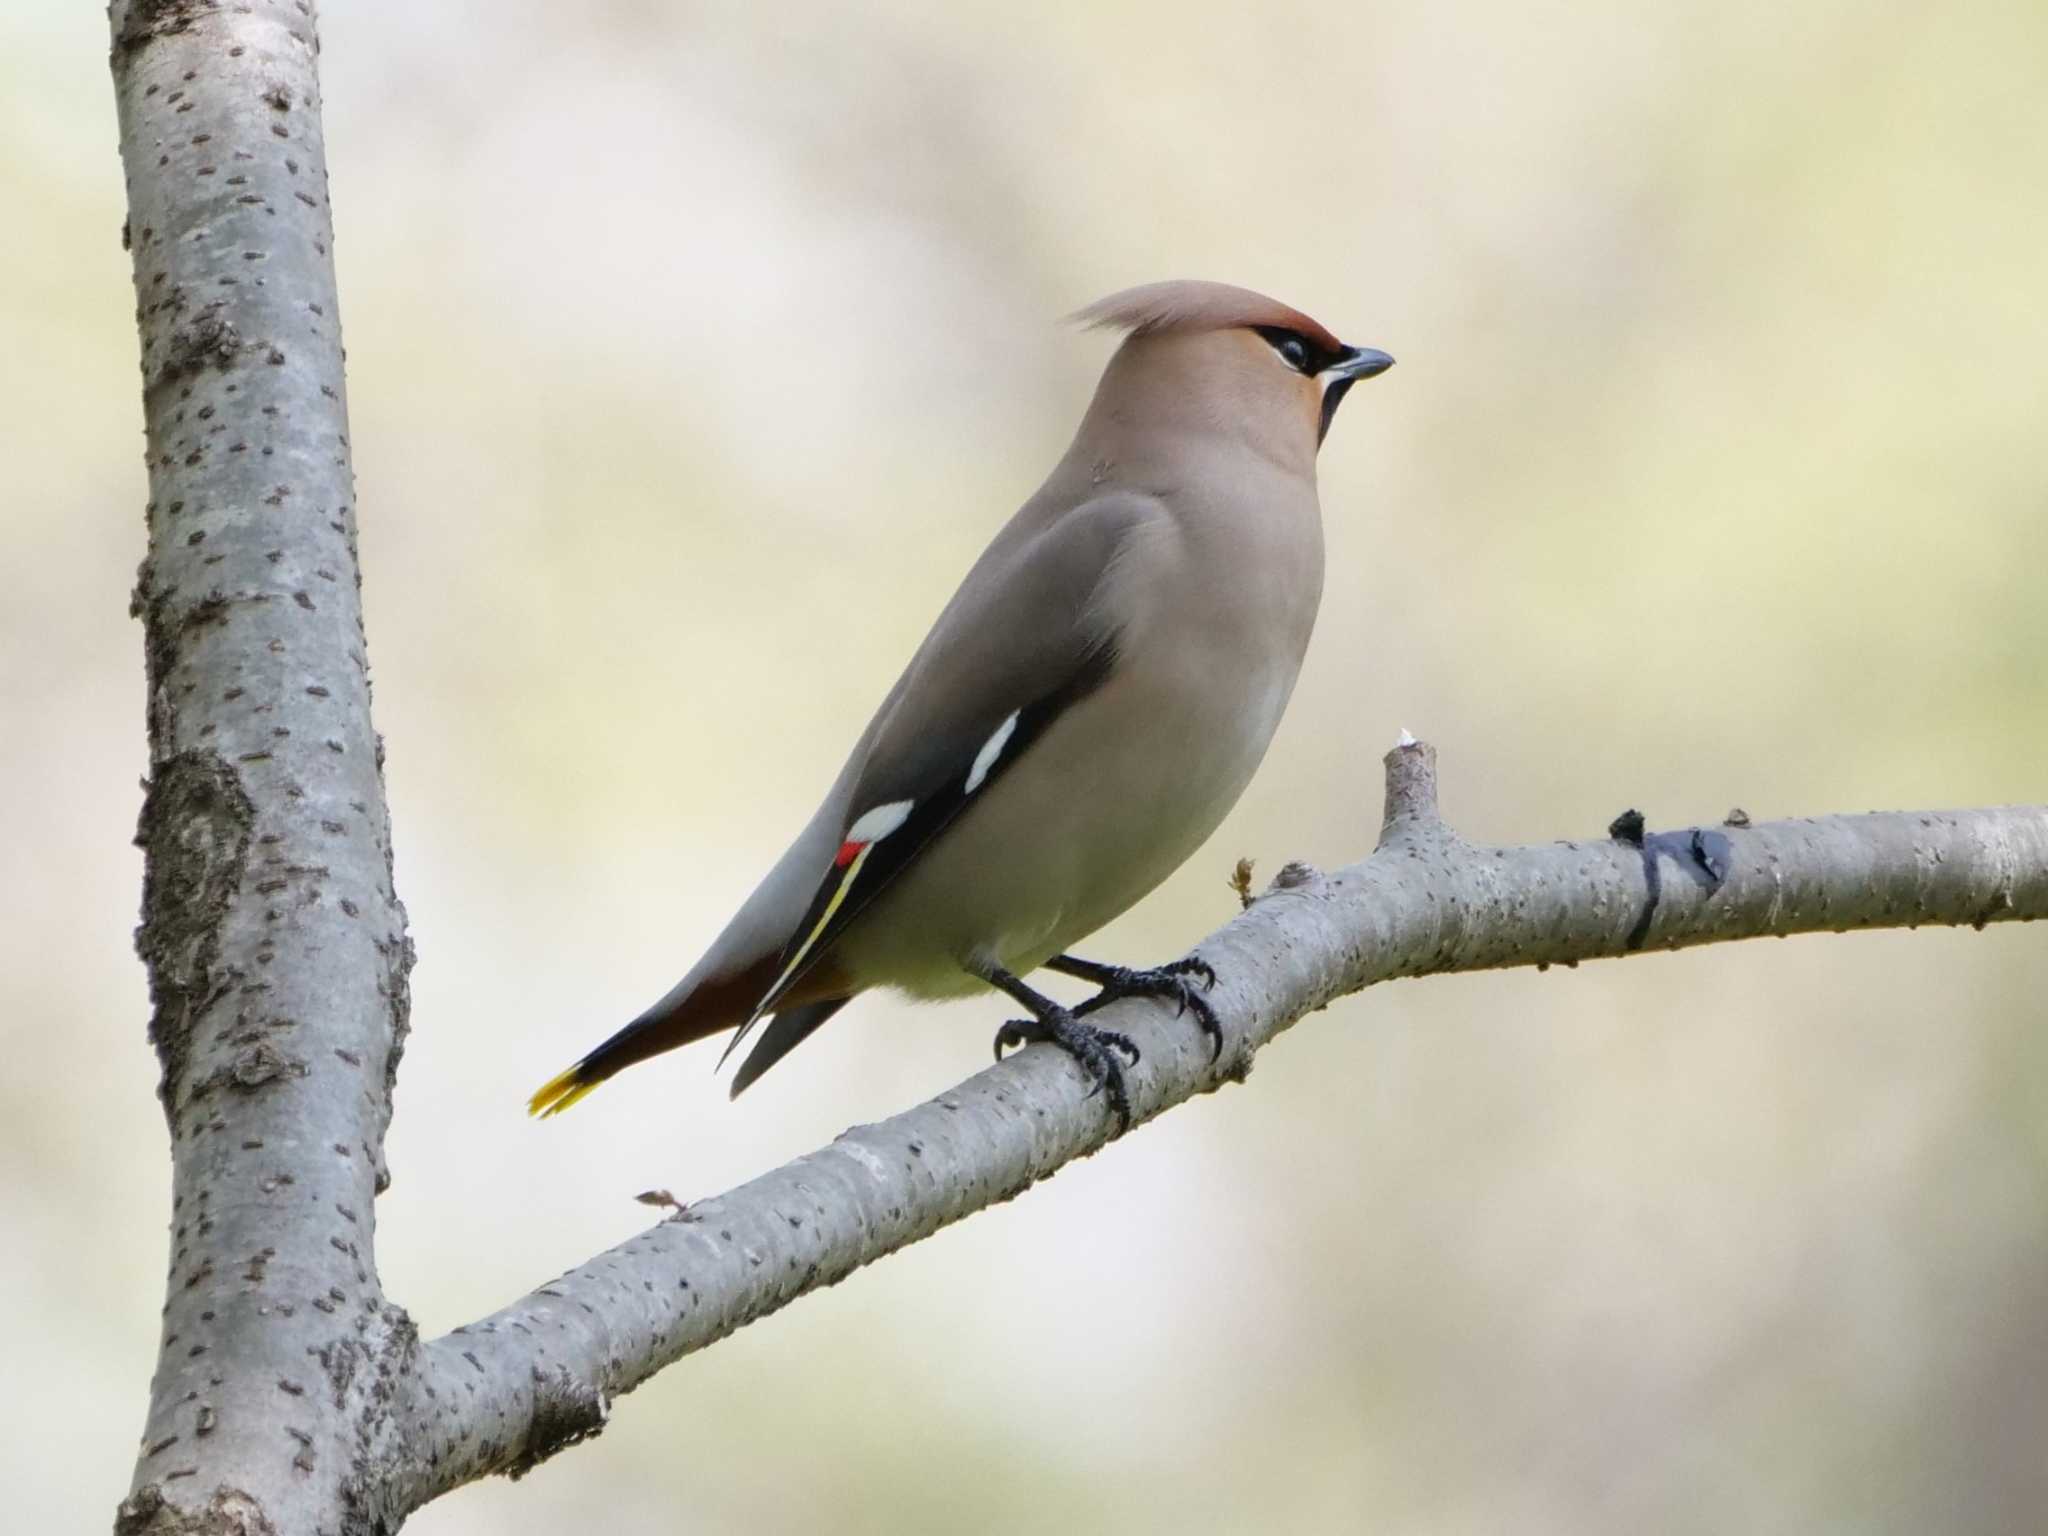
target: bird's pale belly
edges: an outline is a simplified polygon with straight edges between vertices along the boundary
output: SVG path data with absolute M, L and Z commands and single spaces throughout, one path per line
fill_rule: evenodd
M 861 984 L 891 986 L 928 999 L 972 993 L 984 985 L 965 968 L 977 958 L 1023 975 L 1106 924 L 1155 888 L 1198 848 L 1235 804 L 1260 763 L 1292 687 L 1296 667 L 1291 658 L 1276 658 L 1263 687 L 1220 701 L 1200 680 L 1200 666 L 1156 681 L 1142 698 L 1127 680 L 1114 680 L 1056 723 L 1031 749 L 1032 770 L 1001 778 L 843 935 L 834 959 Z M 1102 750 L 1124 728 L 1143 732 L 1142 750 Z

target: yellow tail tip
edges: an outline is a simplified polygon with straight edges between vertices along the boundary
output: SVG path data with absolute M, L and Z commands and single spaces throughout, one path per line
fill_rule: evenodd
M 603 1079 L 586 1079 L 581 1076 L 579 1067 L 571 1067 L 545 1084 L 530 1097 L 528 1107 L 530 1116 L 545 1118 L 565 1111 L 593 1091 Z

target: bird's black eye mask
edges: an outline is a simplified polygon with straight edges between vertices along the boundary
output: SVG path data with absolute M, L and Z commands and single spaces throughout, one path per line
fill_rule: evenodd
M 1326 436 L 1340 402 L 1357 379 L 1375 376 L 1392 365 L 1394 359 L 1376 349 L 1339 346 L 1333 350 L 1296 331 L 1281 327 L 1259 326 L 1251 328 L 1268 343 L 1287 366 L 1308 378 L 1324 378 L 1320 407 L 1318 443 Z
M 1343 353 L 1323 347 L 1300 333 L 1283 327 L 1258 326 L 1251 328 L 1273 348 L 1287 366 L 1305 376 L 1312 377 L 1341 361 Z

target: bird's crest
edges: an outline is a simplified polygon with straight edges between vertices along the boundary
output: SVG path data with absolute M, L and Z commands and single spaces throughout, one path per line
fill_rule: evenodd
M 1266 326 L 1296 331 L 1318 346 L 1338 353 L 1344 345 L 1317 321 L 1294 308 L 1249 289 L 1212 281 L 1175 280 L 1151 283 L 1114 293 L 1074 313 L 1072 320 L 1089 328 L 1116 329 L 1138 336 L 1171 332 Z

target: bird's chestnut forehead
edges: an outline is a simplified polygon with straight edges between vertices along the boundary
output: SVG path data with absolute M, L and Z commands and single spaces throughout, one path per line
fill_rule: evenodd
M 1151 283 L 1110 295 L 1077 312 L 1072 318 L 1087 327 L 1124 330 L 1133 336 L 1267 326 L 1298 332 L 1319 348 L 1334 352 L 1344 351 L 1343 343 L 1317 321 L 1295 308 L 1251 290 L 1223 283 L 1194 280 Z

